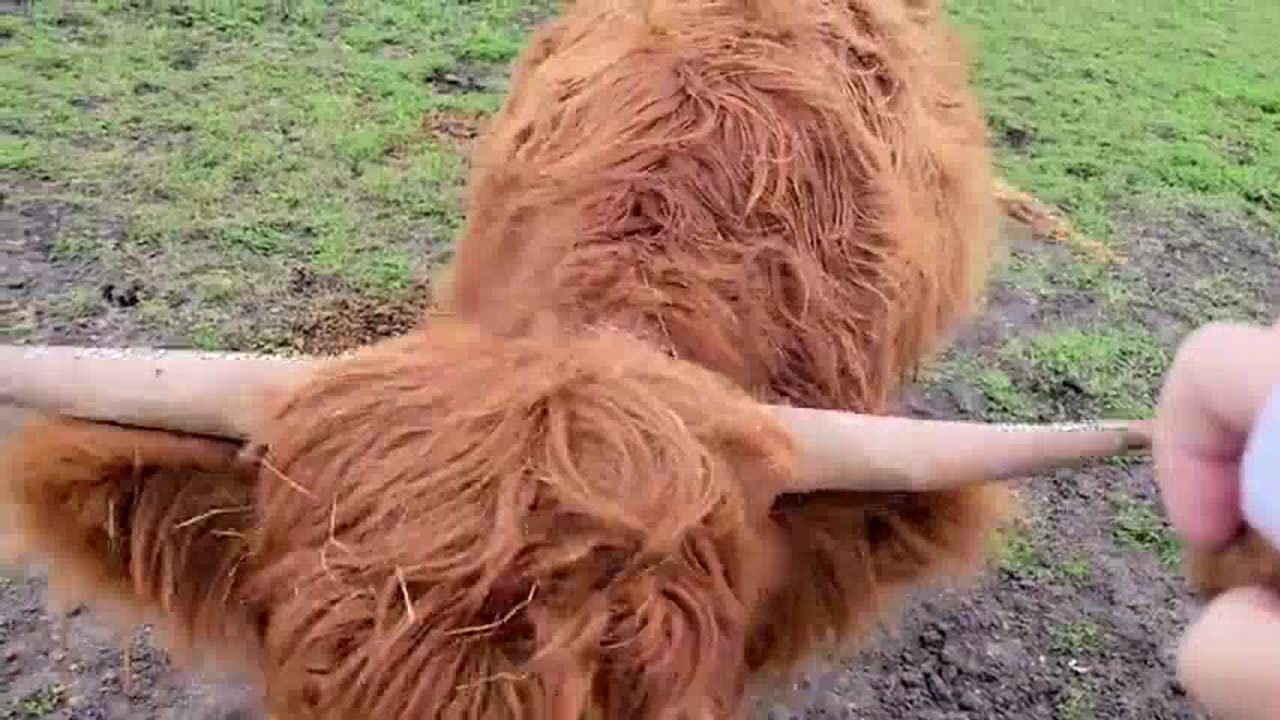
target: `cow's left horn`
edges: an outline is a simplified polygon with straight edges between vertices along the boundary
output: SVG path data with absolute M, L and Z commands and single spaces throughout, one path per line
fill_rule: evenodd
M 263 391 L 280 388 L 305 377 L 318 360 L 311 358 L 270 357 L 265 355 L 205 352 L 190 350 L 95 348 L 60 346 L 26 346 L 0 345 L 0 403 L 53 412 L 77 418 L 233 439 L 246 439 L 252 432 Z

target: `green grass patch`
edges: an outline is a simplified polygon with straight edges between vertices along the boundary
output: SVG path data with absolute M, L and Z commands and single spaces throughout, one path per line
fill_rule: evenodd
M 1063 689 L 1056 699 L 1054 709 L 1055 720 L 1090 720 L 1095 717 L 1093 692 L 1086 686 L 1078 682 L 1072 682 Z
M 1006 371 L 998 367 L 974 369 L 970 376 L 981 392 L 986 402 L 987 413 L 990 417 L 1011 421 L 1034 419 L 1042 414 L 1036 399 L 1023 389 L 1019 387 Z
M 48 717 L 60 709 L 65 703 L 67 691 L 65 687 L 59 684 L 52 684 L 39 689 L 22 698 L 18 717 L 24 720 L 35 720 Z
M 1130 550 L 1151 553 L 1167 566 L 1174 566 L 1178 564 L 1182 556 L 1181 542 L 1165 520 L 1152 509 L 1148 504 L 1121 496 L 1117 496 L 1112 499 L 1113 513 L 1112 524 L 1114 537 L 1121 546 Z
M 979 51 L 978 77 L 1002 166 L 1013 183 L 1064 209 L 1082 232 L 1101 240 L 1112 236 L 1109 214 L 1121 201 L 1145 197 L 1187 198 L 1280 220 L 1280 154 L 1274 151 L 1280 121 L 1280 54 L 1274 52 L 1274 28 L 1280 27 L 1280 4 L 1267 0 L 1224 3 L 1213 0 L 1170 0 L 1153 13 L 1150 4 L 1087 0 L 1065 4 L 1045 0 L 1019 0 L 1015 2 L 955 2 L 948 6 Z
M 1085 557 L 1075 556 L 1065 560 L 1058 560 L 1052 545 L 1052 540 L 1044 530 L 1044 526 L 1033 518 L 1023 523 L 1004 528 L 993 537 L 988 548 L 988 556 L 1001 571 L 1019 579 L 1041 582 L 1050 582 L 1081 588 L 1089 586 L 1092 582 L 1092 570 Z
M 73 321 L 91 317 L 102 311 L 101 297 L 92 288 L 80 286 L 71 288 L 54 299 L 52 309 L 53 313 L 65 321 Z
M 987 420 L 1009 422 L 1056 422 L 1111 418 L 1146 418 L 1152 416 L 1155 394 L 1170 360 L 1170 352 L 1143 328 L 1124 326 L 1094 331 L 1071 327 L 1038 335 L 1014 337 L 997 348 L 976 354 L 950 353 L 931 364 L 921 381 L 930 384 L 955 383 L 975 388 L 982 398 L 982 414 Z
M 1102 629 L 1094 623 L 1086 621 L 1052 626 L 1049 631 L 1050 639 L 1050 650 L 1055 653 L 1066 656 L 1079 657 L 1095 653 L 1101 649 L 1105 639 L 1105 635 Z
M 1049 574 L 1047 558 L 1037 538 L 1030 527 L 1016 526 L 1004 530 L 993 539 L 993 547 L 989 548 L 991 556 L 1001 570 L 1016 577 L 1035 580 L 1046 579 Z
M 1077 328 L 1068 328 L 1055 332 L 1010 340 L 996 354 L 1006 376 L 990 371 L 978 378 L 988 402 L 1005 414 L 1019 420 L 1064 421 L 1109 417 L 1142 418 L 1152 415 L 1155 390 L 1170 359 L 1169 352 L 1144 330 L 1137 328 L 1123 328 L 1089 331 Z
M 1134 288 L 1114 265 L 1095 263 L 1057 253 L 1045 252 L 1043 248 L 1016 250 L 1007 263 L 997 269 L 995 280 L 1033 294 L 1043 301 L 1054 301 L 1069 298 L 1082 292 L 1101 299 L 1110 306 L 1120 307 L 1133 297 Z
M 1076 587 L 1086 587 L 1091 584 L 1093 577 L 1092 570 L 1085 557 L 1076 557 L 1062 563 L 1058 568 L 1060 576 Z

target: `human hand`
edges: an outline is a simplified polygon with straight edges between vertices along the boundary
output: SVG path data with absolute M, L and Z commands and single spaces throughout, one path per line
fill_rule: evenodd
M 1280 446 L 1280 348 L 1280 328 L 1219 324 L 1204 327 L 1183 342 L 1168 375 L 1157 412 L 1153 452 L 1158 480 L 1171 523 L 1192 548 L 1218 549 L 1234 538 L 1245 521 L 1280 547 L 1280 468 L 1267 446 Z M 1280 597 L 1265 588 L 1237 588 L 1216 597 L 1184 636 L 1178 658 L 1178 671 L 1189 692 L 1219 717 L 1234 720 L 1256 720 L 1280 716 Z

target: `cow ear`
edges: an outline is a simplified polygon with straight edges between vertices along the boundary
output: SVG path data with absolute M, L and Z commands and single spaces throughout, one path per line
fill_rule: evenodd
M 237 600 L 237 573 L 246 553 L 255 516 L 255 466 L 241 459 L 238 444 L 158 431 L 140 430 L 64 418 L 33 415 L 0 446 L 0 501 L 11 516 L 3 525 L 9 559 L 47 563 L 51 590 L 65 599 L 85 603 L 121 624 L 152 623 L 168 637 L 170 649 L 194 659 L 198 655 L 256 652 L 255 612 Z

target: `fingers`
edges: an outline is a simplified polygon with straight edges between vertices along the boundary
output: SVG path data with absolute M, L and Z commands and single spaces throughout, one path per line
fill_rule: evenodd
M 1169 520 L 1191 545 L 1218 546 L 1233 537 L 1241 522 L 1239 473 L 1241 456 L 1250 430 L 1275 385 L 1280 384 L 1280 329 L 1217 323 L 1196 331 L 1182 343 L 1168 375 L 1158 406 L 1153 457 Z
M 1192 697 L 1205 706 L 1217 720 L 1261 720 L 1274 718 L 1280 705 L 1280 598 L 1265 589 L 1249 587 L 1236 589 L 1223 594 L 1213 601 L 1185 636 L 1178 653 L 1178 675 Z

